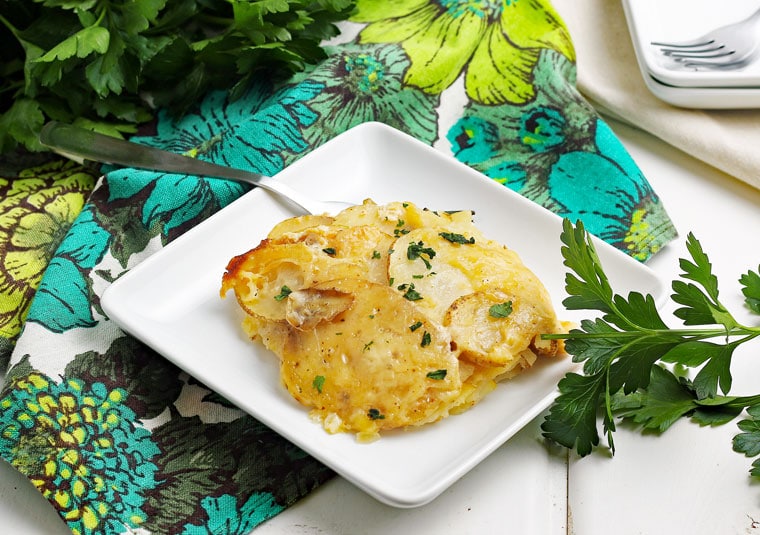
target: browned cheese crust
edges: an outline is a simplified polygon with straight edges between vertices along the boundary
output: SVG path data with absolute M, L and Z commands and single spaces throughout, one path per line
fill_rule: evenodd
M 362 440 L 376 439 L 380 431 L 428 424 L 473 406 L 500 382 L 532 366 L 537 358 L 563 354 L 562 343 L 541 341 L 540 334 L 566 330 L 557 318 L 545 287 L 512 250 L 483 236 L 473 223 L 471 212 L 435 213 L 404 202 L 379 205 L 368 201 L 334 216 L 306 216 L 291 218 L 277 225 L 257 247 L 230 260 L 222 279 L 221 296 L 232 290 L 246 315 L 243 326 L 246 333 L 279 356 L 284 387 L 330 432 L 352 431 Z

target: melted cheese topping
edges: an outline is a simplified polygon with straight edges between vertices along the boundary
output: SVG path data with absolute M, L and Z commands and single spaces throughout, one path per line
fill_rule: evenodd
M 379 205 L 368 201 L 334 216 L 302 216 L 279 223 L 257 247 L 230 260 L 222 282 L 222 297 L 231 289 L 247 315 L 243 328 L 252 339 L 259 340 L 280 358 L 282 382 L 293 397 L 306 406 L 328 432 L 355 432 L 361 441 L 379 437 L 379 431 L 427 424 L 470 408 L 494 388 L 497 382 L 528 368 L 541 356 L 555 356 L 563 351 L 560 343 L 539 340 L 542 333 L 563 331 L 545 287 L 512 250 L 484 237 L 472 222 L 471 212 L 439 213 L 422 210 L 410 202 Z

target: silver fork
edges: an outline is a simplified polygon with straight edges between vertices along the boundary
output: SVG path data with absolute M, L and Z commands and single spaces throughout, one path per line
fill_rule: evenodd
M 672 59 L 685 67 L 700 67 L 718 69 L 728 69 L 737 68 L 747 64 L 757 53 L 760 40 L 760 8 L 748 17 L 740 21 L 717 28 L 700 37 L 691 40 L 676 42 L 651 42 L 652 46 L 659 47 L 662 54 Z
M 63 155 L 76 160 L 87 160 L 129 167 L 189 175 L 228 179 L 254 185 L 283 197 L 300 209 L 311 214 L 328 214 L 333 215 L 354 204 L 349 202 L 320 200 L 312 198 L 275 179 L 249 171 L 224 166 L 155 148 L 107 136 L 78 126 L 50 121 L 42 129 L 38 138 L 43 145 Z

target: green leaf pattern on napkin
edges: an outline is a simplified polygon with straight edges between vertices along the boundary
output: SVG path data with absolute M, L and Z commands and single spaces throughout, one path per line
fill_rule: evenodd
M 486 104 L 525 103 L 534 96 L 536 89 L 532 73 L 542 50 L 553 49 L 574 61 L 574 51 L 569 34 L 555 13 L 546 2 L 531 0 L 478 1 L 460 0 L 421 1 L 417 0 L 396 0 L 389 5 L 373 0 L 358 0 L 358 12 L 352 20 L 370 23 L 360 34 L 360 43 L 400 42 L 412 63 L 405 75 L 405 83 L 429 93 L 438 94 L 448 88 L 463 72 L 466 94 L 472 101 Z
M 123 169 L 109 172 L 84 203 L 71 202 L 66 206 L 81 212 L 76 220 L 47 212 L 55 255 L 45 258 L 41 241 L 7 252 L 26 236 L 15 207 L 3 205 L 1 227 L 6 267 L 0 274 L 2 292 L 16 292 L 13 276 L 42 257 L 50 262 L 42 279 L 31 267 L 26 276 L 36 291 L 0 397 L 0 454 L 32 481 L 74 533 L 245 533 L 290 505 L 334 475 L 328 469 L 113 325 L 99 307 L 99 296 L 109 284 L 186 231 L 245 193 L 249 188 L 229 181 Z M 575 90 L 574 52 L 567 31 L 547 0 L 398 0 L 393 2 L 358 0 L 358 10 L 341 37 L 327 45 L 328 59 L 274 88 L 262 80 L 237 99 L 215 91 L 179 120 L 161 112 L 153 131 L 133 141 L 271 175 L 348 128 L 366 121 L 382 121 L 430 144 L 561 215 L 585 220 L 587 228 L 639 260 L 646 260 L 676 234 L 658 198 L 613 133 Z M 0 315 L 4 337 L 12 341 L 30 297 Z
M 26 167 L 20 162 L 6 162 L 5 168 L 0 174 L 0 370 L 6 370 L 13 342 L 19 332 L 41 279 L 57 248 L 81 210 L 95 182 L 95 177 L 93 172 L 71 162 L 46 158 L 47 161 L 28 163 Z

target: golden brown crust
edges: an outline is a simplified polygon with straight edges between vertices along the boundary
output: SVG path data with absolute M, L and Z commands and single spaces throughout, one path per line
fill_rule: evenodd
M 247 316 L 243 327 L 252 338 L 259 339 L 280 358 L 282 381 L 293 397 L 309 408 L 329 432 L 352 431 L 363 440 L 374 439 L 381 430 L 422 425 L 471 408 L 501 381 L 529 368 L 540 357 L 562 354 L 560 342 L 542 340 L 540 334 L 566 330 L 557 319 L 547 292 L 536 276 L 525 267 L 515 252 L 483 236 L 473 223 L 471 212 L 439 213 L 422 210 L 412 203 L 375 204 L 368 201 L 333 217 L 305 216 L 280 222 L 258 246 L 230 260 L 222 280 L 222 296 L 232 289 Z

